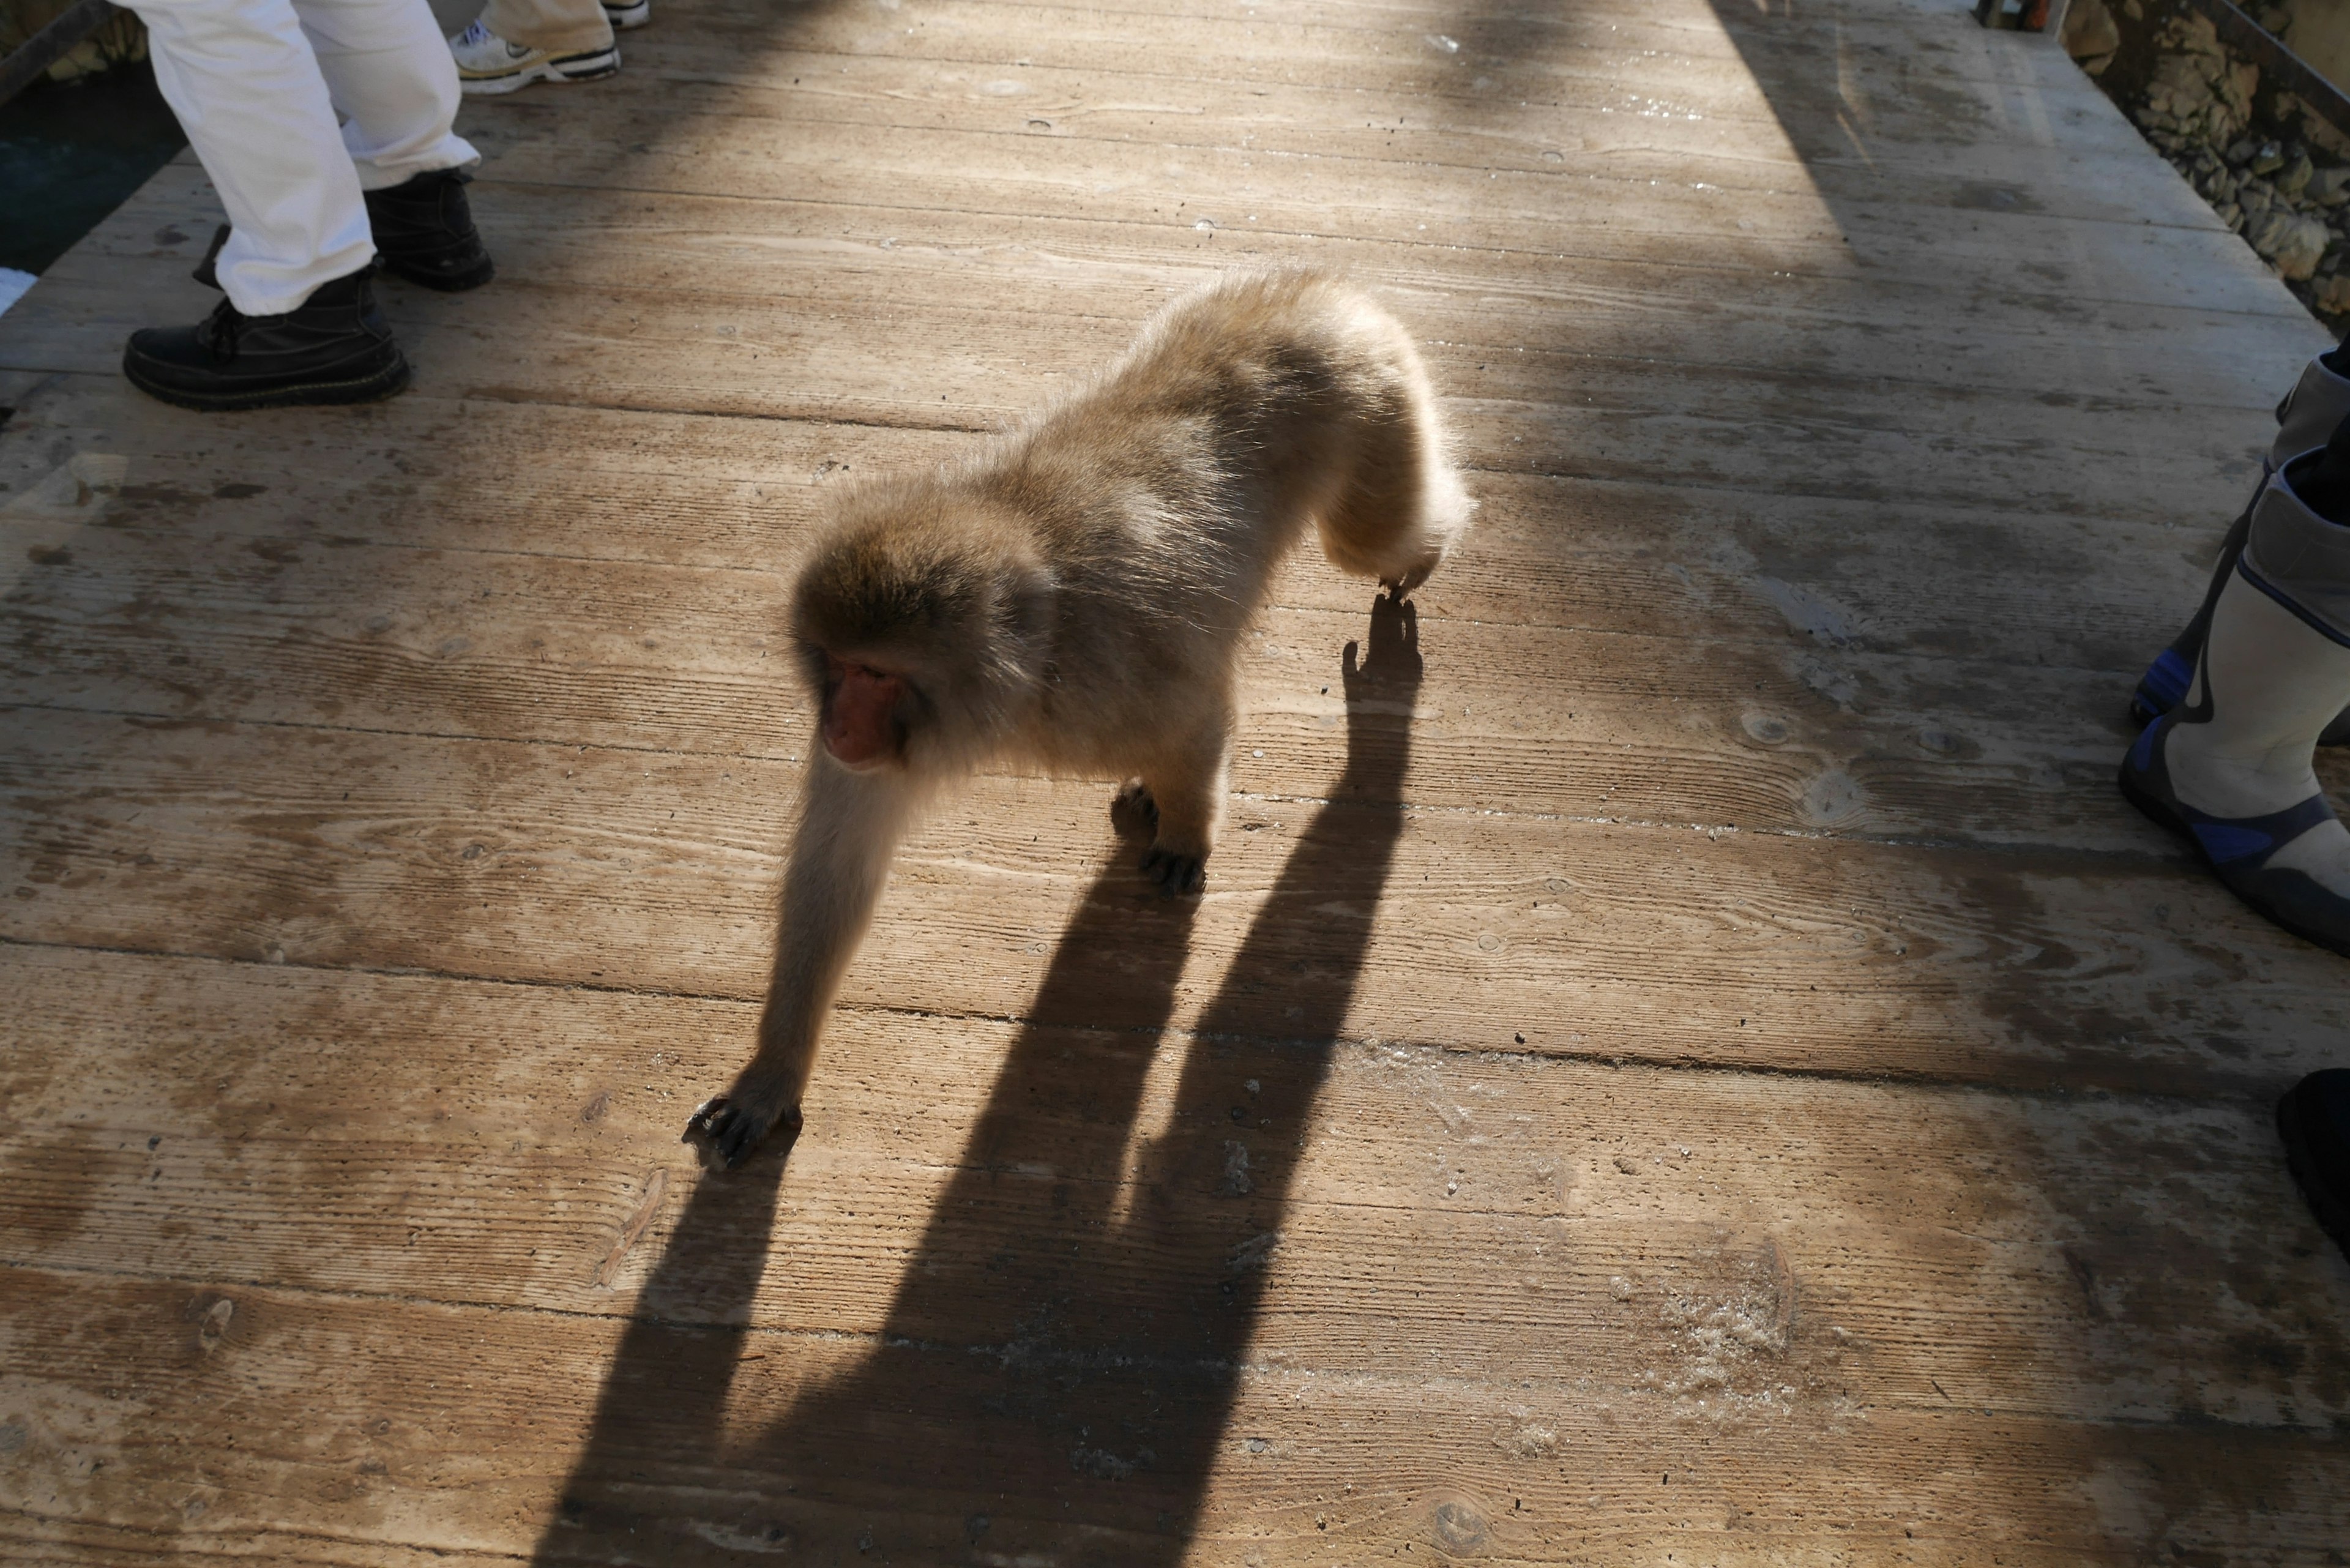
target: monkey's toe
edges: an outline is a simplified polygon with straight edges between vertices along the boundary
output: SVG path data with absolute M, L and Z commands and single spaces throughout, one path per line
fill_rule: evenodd
M 801 1114 L 795 1108 L 771 1119 L 719 1096 L 704 1101 L 691 1116 L 680 1141 L 693 1145 L 704 1170 L 714 1173 L 731 1169 L 747 1158 L 773 1129 L 785 1134 L 781 1146 L 787 1150 L 800 1130 Z
M 1110 809 L 1113 822 L 1122 832 L 1141 831 L 1156 831 L 1159 818 L 1159 808 L 1149 787 L 1138 777 L 1127 781 L 1113 798 Z
M 1155 846 L 1142 858 L 1141 870 L 1146 877 L 1157 884 L 1166 896 L 1186 896 L 1198 893 L 1204 884 L 1204 857 L 1186 855 Z

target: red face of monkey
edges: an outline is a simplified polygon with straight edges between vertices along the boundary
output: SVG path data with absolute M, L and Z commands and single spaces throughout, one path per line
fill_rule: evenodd
M 899 710 L 908 690 L 902 678 L 827 654 L 821 735 L 831 756 L 854 771 L 868 771 L 879 764 L 901 761 L 904 735 Z

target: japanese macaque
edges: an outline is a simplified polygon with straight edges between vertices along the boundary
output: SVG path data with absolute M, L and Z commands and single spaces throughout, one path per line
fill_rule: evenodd
M 867 929 L 900 836 L 931 792 L 983 765 L 1003 762 L 1059 774 L 1127 780 L 1119 798 L 1156 827 L 1141 872 L 1172 896 L 1199 891 L 1226 792 L 1240 644 L 1278 565 L 1311 525 L 1331 562 L 1406 596 L 1437 567 L 1474 509 L 1451 464 L 1424 367 L 1403 328 L 1363 294 L 1324 274 L 1299 270 L 1235 276 L 1177 301 L 1100 377 L 966 462 L 851 488 L 798 572 L 789 630 L 817 716 L 784 887 L 777 949 L 754 1055 L 727 1092 L 698 1108 L 683 1135 L 712 1171 L 739 1164 L 774 1129 L 795 1136 L 818 1037 L 849 957 Z

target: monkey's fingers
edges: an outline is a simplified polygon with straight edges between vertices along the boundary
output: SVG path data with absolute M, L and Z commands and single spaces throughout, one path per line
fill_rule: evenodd
M 1186 896 L 1198 893 L 1204 884 L 1204 865 L 1202 857 L 1178 854 L 1165 849 L 1153 847 L 1143 858 L 1140 867 L 1146 877 L 1159 885 L 1165 896 Z
M 748 1158 L 768 1134 L 771 1124 L 745 1107 L 735 1105 L 723 1095 L 705 1100 L 691 1116 L 680 1141 L 693 1145 L 704 1170 L 714 1173 L 733 1168 Z M 774 1129 L 785 1135 L 783 1145 L 786 1151 L 802 1127 L 801 1113 L 794 1107 L 774 1120 Z
M 1435 564 L 1432 560 L 1415 565 L 1408 571 L 1396 576 L 1382 578 L 1381 583 L 1396 601 L 1401 601 L 1431 576 Z

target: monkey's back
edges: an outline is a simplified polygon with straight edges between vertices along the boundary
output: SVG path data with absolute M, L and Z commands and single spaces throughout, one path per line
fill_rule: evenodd
M 1101 376 L 1011 440 L 981 480 L 988 493 L 1029 518 L 1063 592 L 1061 635 L 1091 657 L 1061 661 L 1061 669 L 1100 668 L 1119 691 L 1132 691 L 1138 673 L 1155 687 L 1226 677 L 1233 644 L 1263 603 L 1274 570 L 1318 517 L 1326 523 L 1381 446 L 1432 444 L 1433 411 L 1424 372 L 1407 333 L 1366 296 L 1326 273 L 1300 269 L 1240 275 L 1176 301 L 1147 325 L 1135 346 Z
M 972 717 L 941 724 L 941 747 L 968 756 L 1016 740 L 1055 772 L 1112 770 L 1139 739 L 1197 728 L 1230 708 L 1238 641 L 1266 599 L 1273 573 L 1310 525 L 1340 567 L 1409 587 L 1434 566 L 1471 506 L 1450 469 L 1425 374 L 1408 334 L 1367 296 L 1327 274 L 1290 269 L 1232 277 L 1174 302 L 1145 327 L 1134 347 L 1091 381 L 975 458 L 937 472 L 857 486 L 801 572 L 794 615 L 803 644 L 890 668 L 893 648 L 952 700 L 941 708 Z

